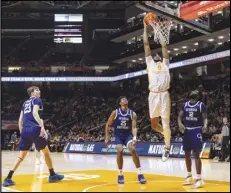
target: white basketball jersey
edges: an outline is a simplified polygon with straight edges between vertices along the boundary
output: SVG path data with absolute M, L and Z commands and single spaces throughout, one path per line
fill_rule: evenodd
M 153 60 L 152 56 L 147 56 L 149 57 L 146 57 L 147 70 L 149 82 L 149 90 L 155 92 L 159 92 L 167 90 L 170 88 L 170 81 L 169 64 L 169 60 L 164 58 L 163 61 L 164 62 L 157 62 L 157 63 Z

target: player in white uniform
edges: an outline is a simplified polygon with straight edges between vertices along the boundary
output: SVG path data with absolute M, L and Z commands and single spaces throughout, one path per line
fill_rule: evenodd
M 163 61 L 159 61 L 162 59 L 159 57 L 155 57 L 153 61 L 151 54 L 151 52 L 148 40 L 147 27 L 144 21 L 144 29 L 143 40 L 146 60 L 148 77 L 149 81 L 149 89 L 150 91 L 148 100 L 149 102 L 149 112 L 151 120 L 151 126 L 154 130 L 163 134 L 165 143 L 165 150 L 162 156 L 162 161 L 167 161 L 169 156 L 170 144 L 171 135 L 170 124 L 170 116 L 171 106 L 170 95 L 168 91 L 170 87 L 169 59 L 169 57 L 166 42 L 161 42 L 163 58 Z M 159 116 L 162 120 L 162 125 L 159 124 Z

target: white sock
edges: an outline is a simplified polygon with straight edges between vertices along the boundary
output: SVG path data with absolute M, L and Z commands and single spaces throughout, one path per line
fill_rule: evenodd
M 123 175 L 123 171 L 121 170 L 119 170 L 119 175 L 122 176 Z
M 137 168 L 137 172 L 138 174 L 142 174 L 142 172 L 141 168 Z
M 192 176 L 192 173 L 190 172 L 188 172 L 188 176 Z
M 196 180 L 197 179 L 201 179 L 201 174 L 197 174 Z

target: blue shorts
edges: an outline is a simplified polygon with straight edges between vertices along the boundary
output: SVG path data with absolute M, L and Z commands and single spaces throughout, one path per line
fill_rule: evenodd
M 43 137 L 39 136 L 38 132 L 34 133 L 36 132 L 28 132 L 27 129 L 24 133 L 24 131 L 22 131 L 20 139 L 19 148 L 20 151 L 29 151 L 31 148 L 33 144 L 34 143 L 37 150 L 39 151 L 44 149 L 47 145 L 47 140 Z
M 128 145 L 131 141 L 132 143 L 133 137 L 132 135 L 120 136 L 117 135 L 115 138 L 115 142 L 113 142 L 117 145 L 126 145 L 124 146 L 128 147 Z
M 183 149 L 184 151 L 189 150 L 201 150 L 202 148 L 202 142 L 203 144 L 202 137 L 202 128 L 198 128 L 190 130 L 186 129 L 184 132 L 183 143 Z

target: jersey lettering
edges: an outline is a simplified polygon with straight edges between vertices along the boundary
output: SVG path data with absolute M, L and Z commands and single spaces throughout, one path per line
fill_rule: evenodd
M 117 111 L 117 116 L 114 123 L 115 133 L 115 135 L 126 135 L 131 133 L 132 129 L 132 117 L 131 115 L 132 111 L 128 109 L 126 112 L 119 108 Z
M 194 104 L 190 104 L 190 102 L 185 103 L 183 107 L 183 109 L 185 117 L 185 126 L 188 127 L 201 127 L 203 122 L 203 116 L 202 118 L 203 112 L 207 111 L 206 110 L 206 107 L 202 102 L 198 101 L 198 102 Z

